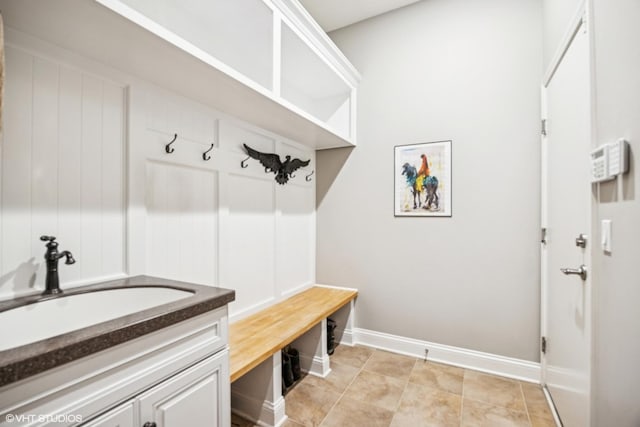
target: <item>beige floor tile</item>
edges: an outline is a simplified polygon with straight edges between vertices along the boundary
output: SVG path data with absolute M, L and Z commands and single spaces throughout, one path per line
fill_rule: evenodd
M 397 354 L 379 350 L 376 350 L 365 364 L 363 369 L 375 373 L 407 381 L 416 362 L 417 358 Z
M 530 423 L 526 412 L 512 410 L 507 408 L 473 400 L 465 399 L 462 406 L 461 427 L 529 427 Z
M 294 421 L 289 418 L 285 422 L 282 426 L 283 427 L 304 427 L 304 425 Z
M 336 347 L 334 354 L 330 356 L 331 363 L 336 362 L 359 368 L 363 366 L 374 352 L 374 349 L 368 347 L 340 345 Z
M 352 399 L 371 404 L 384 409 L 395 411 L 398 405 L 406 384 L 406 382 L 401 380 L 367 371 L 363 369 L 351 384 L 345 391 L 344 396 Z
M 376 406 L 348 398 L 344 396 L 331 410 L 321 425 L 323 427 L 388 427 L 393 416 L 393 412 Z
M 530 416 L 531 423 L 532 427 L 556 427 L 556 422 L 552 419 L 542 418 Z
M 293 421 L 301 424 L 305 426 L 318 426 L 325 417 L 329 411 L 340 397 L 340 393 L 334 391 L 324 387 L 318 387 L 303 383 L 299 383 L 286 395 L 285 400 L 286 415 Z
M 331 388 L 337 392 L 342 393 L 353 380 L 361 369 L 341 363 L 337 363 L 332 360 L 331 363 L 331 372 L 325 379 L 314 375 L 307 375 L 302 379 L 302 383 L 306 383 L 311 385 Z
M 426 362 L 418 360 L 412 370 L 409 380 L 410 382 L 435 388 L 452 393 L 458 394 L 462 394 L 464 373 L 465 369 L 442 364 L 430 362 Z
M 520 382 L 505 378 L 481 373 L 476 371 L 466 370 L 464 375 L 463 392 L 464 399 L 470 399 L 495 405 L 522 412 L 526 412 L 526 409 L 521 389 Z
M 530 416 L 533 417 L 553 420 L 553 416 L 550 409 L 541 386 L 534 384 L 522 382 L 521 384 L 527 410 Z
M 391 427 L 401 427 L 440 426 L 458 426 L 460 421 L 461 396 L 443 391 L 434 388 L 408 383 L 402 396 L 400 404 L 391 423 Z

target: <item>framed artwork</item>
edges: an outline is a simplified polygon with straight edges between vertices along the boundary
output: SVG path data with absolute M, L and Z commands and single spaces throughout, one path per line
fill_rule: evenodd
M 395 186 L 394 195 L 394 208 L 395 216 L 446 217 L 452 217 L 452 194 L 451 190 L 452 172 L 452 140 L 431 142 L 398 146 L 394 146 L 394 182 Z

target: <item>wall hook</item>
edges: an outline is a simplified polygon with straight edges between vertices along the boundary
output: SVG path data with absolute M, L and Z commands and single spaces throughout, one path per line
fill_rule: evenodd
M 312 171 L 310 174 L 305 177 L 305 179 L 308 183 L 309 182 L 313 179 L 309 178 L 314 174 L 315 171 Z
M 210 160 L 211 158 L 211 156 L 206 155 L 214 148 L 214 144 L 212 143 L 211 142 L 210 148 L 203 153 L 202 156 L 203 160 L 206 161 Z
M 174 152 L 174 148 L 171 147 L 171 146 L 176 140 L 178 135 L 175 132 L 173 139 L 167 145 L 166 143 L 165 149 L 166 153 L 170 153 L 169 154 Z
M 242 161 L 241 162 L 241 167 L 243 168 L 247 168 L 248 166 L 248 164 L 246 164 L 247 160 L 248 160 L 252 157 L 248 156 L 247 158 Z

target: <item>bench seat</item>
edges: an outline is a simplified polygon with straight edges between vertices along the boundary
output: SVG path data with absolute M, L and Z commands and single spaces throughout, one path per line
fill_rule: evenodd
M 235 381 L 308 331 L 327 317 L 354 299 L 357 295 L 357 290 L 335 288 L 319 286 L 314 286 L 287 299 L 231 324 L 229 328 L 230 368 L 231 382 Z

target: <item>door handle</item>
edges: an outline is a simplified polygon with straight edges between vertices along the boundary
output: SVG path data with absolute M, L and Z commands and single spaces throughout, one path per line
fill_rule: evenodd
M 562 268 L 560 269 L 563 274 L 568 275 L 579 275 L 580 277 L 583 281 L 587 279 L 587 270 L 585 265 L 581 265 L 580 267 L 576 269 L 568 268 Z

